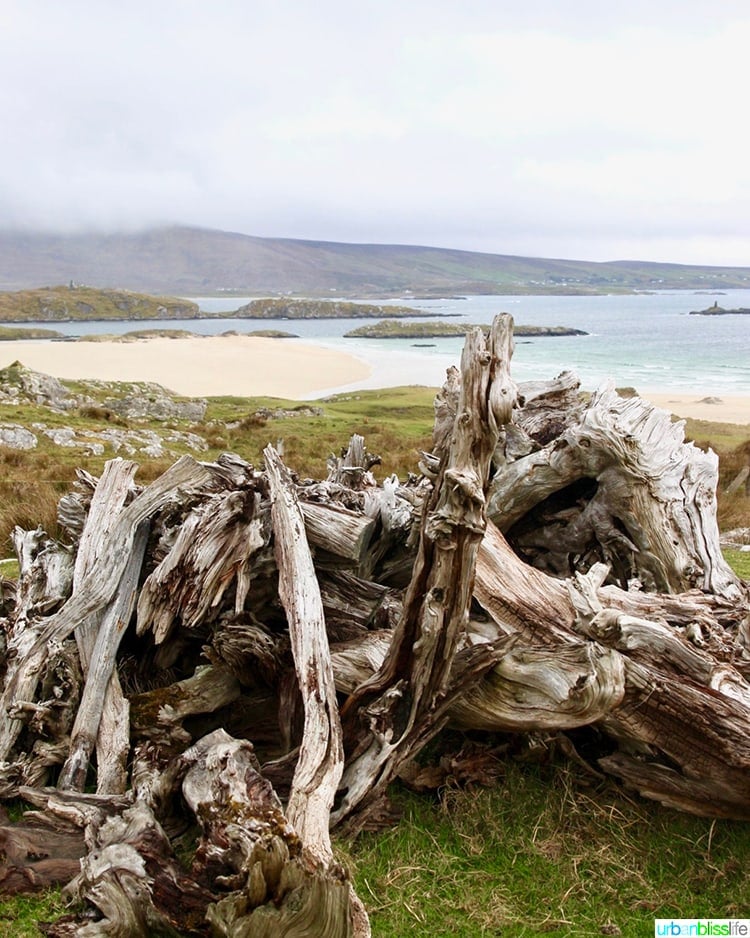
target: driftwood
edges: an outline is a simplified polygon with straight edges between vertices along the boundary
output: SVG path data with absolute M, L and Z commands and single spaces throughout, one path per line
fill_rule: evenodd
M 52 935 L 369 935 L 366 911 L 331 849 L 329 828 L 341 823 L 354 830 L 388 817 L 387 786 L 397 776 L 419 789 L 441 784 L 446 772 L 491 783 L 490 762 L 470 746 L 444 754 L 440 766 L 418 765 L 414 757 L 446 727 L 492 733 L 493 760 L 525 734 L 557 739 L 572 759 L 673 807 L 708 816 L 750 818 L 750 597 L 721 556 L 715 512 L 716 458 L 684 442 L 681 425 L 639 398 L 622 399 L 607 385 L 585 401 L 574 375 L 516 386 L 511 377 L 512 319 L 501 315 L 486 336 L 476 330 L 436 399 L 433 450 L 420 456 L 422 475 L 376 483 L 363 437 L 355 436 L 322 482 L 296 480 L 270 446 L 261 471 L 228 453 L 212 465 L 185 458 L 144 490 L 134 484 L 135 465 L 114 459 L 98 480 L 84 473 L 60 505 L 61 543 L 39 530 L 13 534 L 21 571 L 14 599 L 7 597 L 0 720 L 0 795 L 32 804 L 22 822 L 0 824 L 0 888 L 13 893 L 60 882 L 90 909 L 84 918 L 67 917 L 49 928 Z M 566 732 L 590 733 L 584 760 Z

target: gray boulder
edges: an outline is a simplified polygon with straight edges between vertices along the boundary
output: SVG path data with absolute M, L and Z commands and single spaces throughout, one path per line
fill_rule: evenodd
M 30 450 L 36 448 L 38 440 L 35 434 L 22 426 L 15 424 L 2 424 L 0 427 L 0 445 L 11 449 L 22 450 Z

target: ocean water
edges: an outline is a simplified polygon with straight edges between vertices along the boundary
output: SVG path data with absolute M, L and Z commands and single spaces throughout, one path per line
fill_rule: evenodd
M 416 302 L 412 305 L 442 313 L 458 314 L 466 322 L 489 323 L 498 312 L 509 312 L 517 324 L 573 327 L 588 332 L 588 336 L 517 338 L 512 365 L 513 376 L 517 381 L 549 379 L 566 369 L 576 372 L 584 388 L 592 390 L 611 377 L 618 386 L 634 386 L 639 392 L 665 390 L 750 395 L 750 316 L 689 316 L 691 310 L 704 309 L 716 300 L 725 308 L 750 307 L 750 295 L 743 290 L 721 295 L 672 294 L 588 297 L 468 297 L 464 300 Z M 364 340 L 342 339 L 330 344 L 346 348 L 369 361 L 376 373 L 360 386 L 377 387 L 386 384 L 418 383 L 441 384 L 447 367 L 458 363 L 463 339 L 427 339 L 431 348 L 414 347 L 414 340 Z
M 511 371 L 516 381 L 551 379 L 565 369 L 576 371 L 585 389 L 593 389 L 610 378 L 619 386 L 633 386 L 639 391 L 695 391 L 715 395 L 750 395 L 750 315 L 708 317 L 688 315 L 692 310 L 703 309 L 717 301 L 724 308 L 750 307 L 750 291 L 718 293 L 671 292 L 646 295 L 581 297 L 555 296 L 493 297 L 484 296 L 423 300 L 383 300 L 381 305 L 406 304 L 437 316 L 451 315 L 453 321 L 488 324 L 499 312 L 509 312 L 518 324 L 574 327 L 588 332 L 587 336 L 517 339 Z M 293 332 L 303 340 L 349 352 L 367 362 L 373 370 L 369 379 L 347 386 L 348 390 L 410 384 L 441 385 L 448 367 L 459 362 L 463 339 L 447 338 L 416 340 L 399 339 L 379 340 L 344 338 L 344 333 L 362 324 L 363 320 L 245 320 L 223 319 L 150 322 L 153 328 L 182 328 L 203 334 L 271 328 Z M 69 335 L 98 332 L 123 333 L 139 327 L 130 322 L 55 323 L 52 327 Z M 235 310 L 250 298 L 196 298 L 202 310 L 213 314 Z

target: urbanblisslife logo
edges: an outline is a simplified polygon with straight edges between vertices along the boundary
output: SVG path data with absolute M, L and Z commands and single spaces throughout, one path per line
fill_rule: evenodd
M 709 938 L 716 936 L 750 936 L 750 919 L 724 919 L 703 918 L 699 919 L 655 919 L 655 936 L 675 936 L 675 938 L 691 938 L 691 936 L 705 936 Z

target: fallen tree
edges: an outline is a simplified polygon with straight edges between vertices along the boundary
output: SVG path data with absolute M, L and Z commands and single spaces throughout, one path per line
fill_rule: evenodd
M 13 538 L 21 570 L 14 598 L 6 604 L 0 731 L 0 795 L 32 804 L 20 823 L 0 826 L 6 861 L 1 878 L 5 891 L 23 891 L 59 881 L 94 912 L 48 926 L 49 935 L 368 935 L 366 911 L 330 847 L 330 826 L 360 828 L 388 817 L 388 786 L 396 776 L 421 787 L 441 784 L 441 770 L 416 758 L 446 728 L 556 739 L 577 763 L 620 779 L 643 795 L 697 814 L 750 818 L 750 596 L 720 555 L 715 509 L 717 458 L 684 442 L 682 427 L 641 399 L 623 399 L 607 386 L 585 402 L 571 373 L 547 382 L 516 386 L 511 377 L 513 320 L 501 315 L 486 336 L 478 329 L 467 337 L 460 369 L 452 369 L 436 401 L 433 449 L 421 456 L 421 475 L 376 485 L 362 437 L 355 437 L 323 481 L 298 480 L 269 445 L 261 470 L 228 453 L 211 465 L 185 457 L 144 490 L 135 483 L 135 464 L 113 459 L 98 480 L 84 473 L 59 506 L 62 539 L 17 529 Z M 567 733 L 584 727 L 596 741 L 582 758 Z M 477 751 L 452 755 L 470 777 Z M 176 860 L 188 843 L 190 864 Z

